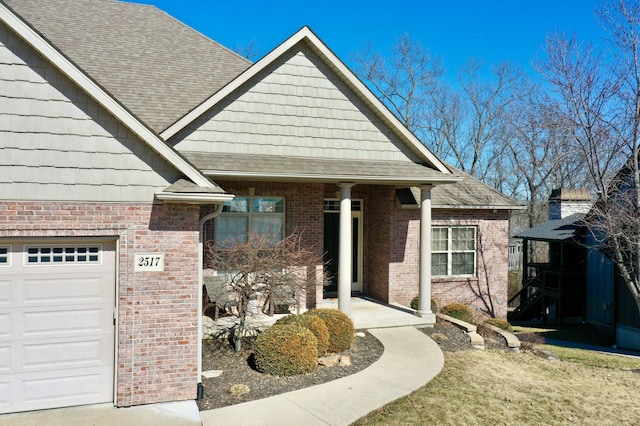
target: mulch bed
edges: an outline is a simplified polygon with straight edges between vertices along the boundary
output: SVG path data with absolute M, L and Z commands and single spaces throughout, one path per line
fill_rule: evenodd
M 229 340 L 204 340 L 203 345 L 203 371 L 212 370 L 222 370 L 220 377 L 203 379 L 204 397 L 197 402 L 200 410 L 208 410 L 264 398 L 330 381 L 353 374 L 366 368 L 380 358 L 384 349 L 382 344 L 374 337 L 366 331 L 361 331 L 365 336 L 356 336 L 352 349 L 343 353 L 351 357 L 351 366 L 345 367 L 340 366 L 328 367 L 320 366 L 312 373 L 289 377 L 273 376 L 255 371 L 252 357 L 254 338 L 243 338 L 243 351 L 235 354 Z M 468 336 L 456 327 L 448 323 L 438 322 L 434 327 L 418 329 L 431 337 L 445 351 L 451 352 L 472 349 Z M 500 339 L 484 339 L 488 348 L 506 350 L 506 344 L 500 344 Z M 234 385 L 247 385 L 249 392 L 239 395 L 233 395 L 229 389 Z

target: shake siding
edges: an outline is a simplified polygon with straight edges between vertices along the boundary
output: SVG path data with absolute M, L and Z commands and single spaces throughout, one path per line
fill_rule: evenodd
M 311 51 L 301 44 L 288 55 L 284 55 L 282 60 L 246 85 L 232 100 L 206 114 L 185 130 L 175 146 L 180 151 L 191 151 L 280 155 L 323 158 L 406 161 L 416 160 L 410 152 L 369 110 Z
M 3 26 L 0 30 L 0 166 L 4 178 L 0 182 L 1 199 L 11 200 L 128 201 L 151 201 L 154 191 L 163 189 L 179 177 L 177 172 L 96 103 Z

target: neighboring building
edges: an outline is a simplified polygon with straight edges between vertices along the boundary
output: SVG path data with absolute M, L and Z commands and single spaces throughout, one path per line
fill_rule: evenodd
M 522 259 L 522 241 L 515 238 L 511 238 L 509 242 L 509 246 L 508 267 L 509 271 L 519 271 L 521 267 Z
M 282 235 L 301 230 L 306 243 L 323 247 L 337 279 L 332 287 L 307 289 L 306 307 L 318 306 L 324 297 L 338 295 L 340 308 L 348 313 L 351 292 L 406 306 L 415 295 L 421 294 L 420 315 L 434 322 L 429 302 L 432 295 L 440 305 L 459 300 L 500 317 L 506 317 L 508 222 L 510 210 L 521 208 L 515 202 L 436 158 L 306 26 L 254 65 L 151 6 L 105 0 L 0 0 L 0 173 L 0 330 L 8 338 L 0 342 L 0 413 L 112 401 L 117 406 L 195 399 L 200 376 L 200 338 L 203 241 L 239 237 L 249 230 Z
M 517 237 L 523 238 L 523 290 L 513 298 L 519 305 L 511 316 L 511 320 L 526 320 L 537 319 L 553 323 L 559 323 L 578 320 L 596 326 L 602 335 L 622 348 L 640 349 L 640 315 L 634 300 L 612 262 L 604 254 L 597 250 L 597 245 L 590 233 L 586 231 L 583 221 L 593 205 L 587 190 L 554 190 L 550 199 L 550 220 L 534 228 L 518 233 Z M 527 260 L 528 248 L 532 242 L 548 243 L 548 262 L 532 261 Z

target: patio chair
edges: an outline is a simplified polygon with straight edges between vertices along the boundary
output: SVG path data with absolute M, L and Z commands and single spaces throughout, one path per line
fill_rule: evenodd
M 214 321 L 217 321 L 219 317 L 219 313 L 221 309 L 225 312 L 229 309 L 236 307 L 239 301 L 229 298 L 229 294 L 227 280 L 224 276 L 212 276 L 204 278 L 204 286 L 206 290 L 206 298 L 208 299 L 209 303 L 214 305 Z
M 276 311 L 280 312 L 286 310 L 288 314 L 290 306 L 295 305 L 297 314 L 300 314 L 300 308 L 294 289 L 288 285 L 278 285 L 273 287 L 267 295 L 267 298 L 265 302 L 265 310 L 268 315 L 273 316 Z

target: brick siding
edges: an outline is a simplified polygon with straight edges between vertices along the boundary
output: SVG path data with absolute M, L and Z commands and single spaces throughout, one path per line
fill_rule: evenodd
M 397 206 L 394 188 L 389 186 L 355 185 L 352 190 L 352 199 L 363 199 L 363 231 L 364 249 L 363 292 L 381 301 L 408 305 L 413 297 L 418 294 L 419 266 L 419 236 L 420 230 L 419 209 L 402 209 Z M 462 225 L 475 226 L 478 230 L 477 275 L 469 279 L 452 278 L 434 278 L 432 284 L 432 295 L 440 306 L 455 301 L 470 305 L 480 317 L 485 316 L 487 310 L 493 311 L 496 316 L 506 319 L 508 250 L 508 212 L 503 210 L 447 210 L 433 209 L 432 214 L 433 225 Z M 323 198 L 339 198 L 337 184 L 309 184 L 221 181 L 221 185 L 229 192 L 242 196 L 248 195 L 251 187 L 256 196 L 284 196 L 286 206 L 286 233 L 302 230 L 307 244 L 323 248 L 324 231 Z M 306 304 L 308 308 L 315 307 L 322 299 L 322 287 L 308 290 Z M 209 226 L 208 239 L 213 237 L 213 226 Z
M 113 237 L 118 239 L 119 259 L 118 282 L 118 301 L 116 389 L 116 406 L 126 406 L 167 401 L 195 399 L 197 390 L 198 310 L 198 255 L 199 239 L 198 230 L 199 206 L 172 204 L 97 203 L 26 202 L 1 202 L 0 207 L 0 238 L 43 237 Z M 137 252 L 163 252 L 165 256 L 165 272 L 133 273 L 133 255 Z
M 508 242 L 508 227 L 509 217 L 507 211 L 499 210 L 494 213 L 492 210 L 450 210 L 432 209 L 432 226 L 477 226 L 477 272 L 475 277 L 432 277 L 432 297 L 440 307 L 453 302 L 463 303 L 472 307 L 478 319 L 487 316 L 489 311 L 499 318 L 507 317 Z M 419 266 L 419 210 L 399 210 L 392 210 L 392 236 L 391 267 L 389 297 L 389 301 L 408 306 L 412 298 L 418 294 Z

